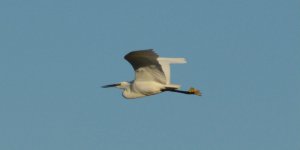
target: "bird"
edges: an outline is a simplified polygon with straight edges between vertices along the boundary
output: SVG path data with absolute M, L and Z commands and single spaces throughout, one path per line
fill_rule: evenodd
M 202 95 L 200 91 L 192 87 L 188 91 L 179 90 L 181 85 L 176 84 L 172 84 L 170 80 L 171 80 L 170 65 L 173 64 L 181 64 L 186 63 L 186 58 L 169 58 L 161 57 L 152 49 L 146 49 L 144 50 L 138 50 L 132 51 L 125 55 L 124 58 L 126 60 L 130 63 L 133 68 L 135 72 L 135 79 L 131 81 L 125 81 L 113 84 L 105 85 L 101 87 L 104 88 L 115 87 L 123 90 L 122 96 L 127 99 L 134 99 L 157 94 L 164 92 L 175 92 L 185 94 L 196 95 L 200 96 Z

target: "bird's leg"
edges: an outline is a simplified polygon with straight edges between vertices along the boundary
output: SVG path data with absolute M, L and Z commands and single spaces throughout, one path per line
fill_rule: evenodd
M 186 94 L 192 94 L 196 95 L 201 96 L 201 92 L 198 90 L 194 88 L 191 88 L 187 91 L 179 90 L 171 88 L 167 88 L 162 90 L 163 92 L 166 91 L 174 92 Z

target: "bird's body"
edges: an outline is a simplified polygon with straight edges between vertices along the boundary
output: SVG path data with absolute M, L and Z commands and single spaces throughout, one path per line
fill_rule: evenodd
M 160 83 L 152 81 L 134 81 L 133 83 L 129 85 L 129 88 L 126 88 L 123 92 L 123 96 L 126 98 L 137 98 L 152 95 L 156 94 L 161 93 L 161 89 L 165 88 L 164 87 L 164 85 Z
M 188 90 L 190 91 L 179 91 L 180 85 L 175 84 L 171 84 L 170 77 L 170 64 L 175 64 L 186 63 L 186 60 L 183 58 L 163 58 L 158 56 L 151 48 L 147 50 L 143 50 L 135 51 L 129 53 L 124 57 L 132 66 L 135 71 L 135 80 L 128 82 L 121 82 L 117 84 L 109 85 L 102 87 L 111 87 L 115 86 L 119 88 L 124 90 L 122 95 L 126 98 L 130 99 L 148 96 L 160 93 L 166 91 L 170 91 L 188 94 L 195 94 L 200 95 L 200 91 L 193 89 Z

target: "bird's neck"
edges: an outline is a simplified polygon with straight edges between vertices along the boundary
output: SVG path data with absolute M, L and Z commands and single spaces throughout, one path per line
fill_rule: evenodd
M 123 91 L 122 95 L 126 98 L 130 97 L 132 92 L 130 91 L 132 91 L 130 85 L 127 86 L 127 87 L 123 89 Z

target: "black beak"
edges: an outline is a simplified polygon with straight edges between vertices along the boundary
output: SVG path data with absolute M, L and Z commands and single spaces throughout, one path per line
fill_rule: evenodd
M 106 88 L 119 86 L 121 84 L 119 83 L 115 84 L 106 85 L 102 86 L 102 88 Z

